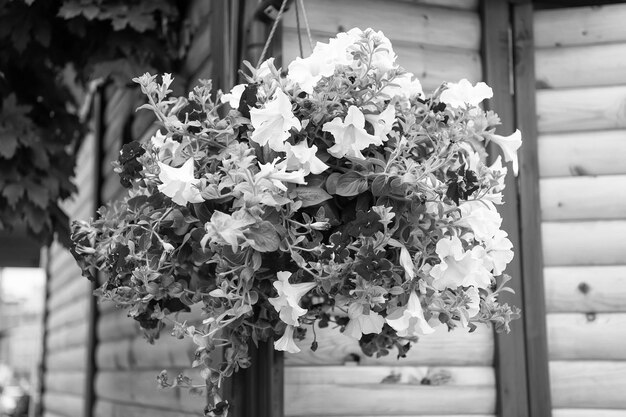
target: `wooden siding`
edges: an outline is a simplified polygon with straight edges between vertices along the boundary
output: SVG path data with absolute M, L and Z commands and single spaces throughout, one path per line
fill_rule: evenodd
M 90 282 L 81 276 L 81 272 L 68 250 L 56 243 L 49 248 L 47 272 L 48 276 L 46 308 L 48 312 L 45 324 L 46 329 L 44 347 L 43 410 L 43 416 L 70 417 L 82 415 L 84 410 L 85 381 L 87 358 L 86 346 L 88 337 L 87 321 L 91 288 Z M 79 184 L 77 195 L 65 204 L 64 208 L 71 219 L 87 219 L 94 213 L 95 184 L 94 180 L 96 139 L 92 132 L 85 138 L 78 155 L 75 183 Z
M 605 6 L 535 11 L 537 95 L 537 111 L 539 134 L 539 165 L 547 320 L 551 391 L 555 417 L 574 417 L 587 416 L 612 417 L 626 414 L 626 377 L 626 308 L 623 301 L 626 294 L 626 167 L 623 160 L 626 150 L 626 55 L 626 5 Z
M 443 329 L 422 338 L 411 350 L 405 359 L 397 360 L 393 351 L 389 356 L 378 359 L 364 356 L 357 341 L 330 329 L 316 329 L 319 347 L 316 352 L 310 351 L 311 333 L 300 344 L 302 353 L 285 355 L 285 415 L 302 417 L 333 416 L 437 416 L 460 417 L 470 414 L 476 417 L 496 415 L 495 373 L 493 368 L 494 338 L 491 329 L 480 327 L 474 335 L 461 332 L 448 333 Z M 480 53 L 481 25 L 477 1 L 423 1 L 319 0 L 305 2 L 306 9 L 314 41 L 326 41 L 339 31 L 354 27 L 380 29 L 391 39 L 400 64 L 416 75 L 426 91 L 432 91 L 443 81 L 457 81 L 463 77 L 475 82 L 483 78 Z M 287 63 L 299 56 L 295 9 L 293 4 L 283 23 L 283 63 Z M 305 57 L 310 53 L 306 32 L 302 25 L 301 33 Z

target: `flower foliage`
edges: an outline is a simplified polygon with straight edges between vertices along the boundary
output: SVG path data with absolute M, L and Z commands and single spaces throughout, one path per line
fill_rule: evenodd
M 335 323 L 340 332 L 359 340 L 365 354 L 383 356 L 395 347 L 402 358 L 419 337 L 460 327 L 472 332 L 479 323 L 494 323 L 496 330 L 507 330 L 519 311 L 497 301 L 508 278 L 502 271 L 514 255 L 495 206 L 501 203 L 506 171 L 499 158 L 491 167 L 484 163 L 484 143 L 493 139 L 498 116 L 477 106 L 492 93 L 487 85 L 444 84 L 430 96 L 423 93 L 419 81 L 396 64 L 391 44 L 379 31 L 354 29 L 316 47 L 312 55 L 289 64 L 286 76 L 275 68 L 270 58 L 227 94 L 212 94 L 210 81 L 202 81 L 185 97 L 169 97 L 171 78 L 146 74 L 136 79 L 148 99 L 144 107 L 154 112 L 164 127 L 148 143 L 125 145 L 116 168 L 129 192 L 124 200 L 102 208 L 98 219 L 73 225 L 74 252 L 86 275 L 94 280 L 97 269 L 108 277 L 99 294 L 129 308 L 129 313 L 153 336 L 170 320 L 176 337 L 191 337 L 197 346 L 194 366 L 201 367 L 214 401 L 206 415 L 226 415 L 228 407 L 219 400 L 218 389 L 222 379 L 249 365 L 248 342 L 273 339 L 275 348 L 294 353 L 306 348 L 296 343 L 309 328 Z M 199 323 L 180 322 L 175 313 L 188 310 L 198 304 L 204 317 Z M 225 347 L 225 359 L 217 364 L 211 354 L 218 347 Z

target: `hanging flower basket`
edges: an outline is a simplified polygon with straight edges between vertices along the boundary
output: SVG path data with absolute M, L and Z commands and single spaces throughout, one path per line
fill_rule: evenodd
M 202 81 L 186 97 L 170 97 L 170 74 L 160 78 L 147 74 L 135 79 L 148 99 L 142 107 L 155 113 L 163 128 L 148 142 L 125 144 L 115 168 L 129 192 L 123 200 L 101 208 L 98 220 L 74 223 L 74 252 L 86 276 L 95 279 L 98 270 L 107 278 L 97 294 L 126 308 L 153 339 L 168 322 L 177 338 L 191 338 L 197 347 L 193 365 L 201 370 L 200 385 L 181 375 L 171 382 L 164 373 L 160 378 L 161 386 L 207 387 L 211 402 L 206 415 L 228 415 L 228 403 L 218 396 L 223 379 L 250 365 L 248 343 L 273 339 L 275 349 L 295 353 L 311 347 L 296 344 L 313 326 L 334 326 L 337 332 L 358 340 L 365 354 L 383 356 L 394 350 L 402 358 L 419 337 L 450 330 L 471 331 L 480 323 L 494 323 L 497 331 L 506 330 L 519 311 L 497 301 L 508 278 L 503 271 L 514 255 L 495 205 L 501 204 L 506 170 L 498 159 L 490 167 L 484 163 L 484 144 L 493 141 L 502 147 L 506 160 L 516 164 L 516 150 L 521 144 L 519 131 L 506 138 L 493 133 L 499 117 L 478 107 L 493 92 L 484 82 L 473 85 L 466 80 L 444 84 L 432 94 L 425 94 L 415 77 L 397 65 L 391 42 L 379 31 L 353 29 L 315 47 L 312 56 L 289 63 L 285 74 L 273 66 L 273 58 L 250 70 L 246 83 L 234 87 L 228 94 L 212 91 L 210 81 Z M 195 323 L 181 322 L 177 314 L 198 305 L 202 307 L 202 319 Z M 218 348 L 224 348 L 223 361 L 212 354 Z

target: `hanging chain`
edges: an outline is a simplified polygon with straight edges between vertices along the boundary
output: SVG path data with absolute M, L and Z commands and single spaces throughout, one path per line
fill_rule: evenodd
M 268 37 L 256 66 L 258 68 L 263 61 L 276 30 L 279 22 L 283 14 L 287 4 L 288 0 L 283 0 L 283 1 Z
M 301 58 L 304 58 L 303 53 L 302 39 L 300 22 L 299 13 L 299 5 L 298 7 L 299 2 L 297 1 L 296 0 L 295 7 L 296 21 L 297 33 L 299 49 L 299 54 Z
M 299 3 L 302 10 L 302 12 L 304 20 L 308 38 L 309 44 L 311 51 L 313 51 L 313 42 L 310 28 L 304 4 L 304 0 L 297 0 Z

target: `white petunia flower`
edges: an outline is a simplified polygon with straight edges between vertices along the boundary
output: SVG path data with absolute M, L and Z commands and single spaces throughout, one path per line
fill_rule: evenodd
M 361 338 L 363 334 L 380 333 L 386 320 L 379 314 L 370 309 L 365 310 L 365 307 L 359 303 L 354 303 L 349 306 L 348 311 L 349 321 L 345 328 L 344 333 L 345 334 L 357 340 Z
M 488 270 L 493 270 L 493 274 L 497 276 L 503 273 L 508 263 L 512 261 L 514 254 L 512 250 L 513 246 L 511 242 L 507 237 L 508 236 L 506 232 L 502 230 L 498 230 L 494 236 L 485 242 L 486 257 L 485 258 L 485 265 Z
M 228 103 L 232 109 L 238 109 L 240 104 L 240 100 L 242 95 L 246 88 L 247 84 L 238 84 L 233 87 L 230 91 L 230 93 L 224 94 L 221 96 L 220 101 L 223 103 Z
M 325 56 L 319 54 L 317 55 L 312 55 L 306 58 L 302 58 L 298 57 L 289 64 L 287 78 L 291 81 L 299 85 L 302 90 L 309 94 L 313 94 L 314 88 L 322 77 L 328 77 L 334 74 L 335 64 Z
M 208 240 L 215 243 L 222 244 L 226 244 L 231 246 L 233 252 L 237 252 L 240 242 L 247 241 L 244 232 L 250 225 L 257 223 L 255 219 L 243 210 L 238 210 L 231 215 L 215 210 L 212 215 L 210 221 L 205 224 L 205 229 L 206 233 L 200 243 L 204 249 Z
M 160 161 L 164 161 L 168 159 L 173 159 L 177 150 L 180 148 L 181 144 L 180 142 L 174 140 L 170 137 L 166 135 L 162 134 L 159 129 L 151 139 L 152 146 L 158 151 L 158 158 Z
M 471 229 L 476 239 L 480 241 L 485 241 L 491 239 L 499 229 L 502 223 L 502 218 L 491 201 L 484 201 L 472 200 L 463 202 L 459 206 L 461 217 L 455 224 L 467 227 Z
M 521 133 L 518 129 L 514 133 L 508 136 L 502 136 L 495 134 L 490 134 L 488 137 L 491 141 L 495 143 L 501 148 L 504 155 L 505 161 L 512 162 L 513 166 L 513 171 L 516 177 L 518 174 L 518 163 L 517 150 L 522 146 L 522 140 Z
M 485 99 L 493 97 L 493 90 L 486 84 L 482 82 L 478 82 L 474 87 L 467 79 L 463 79 L 456 83 L 447 83 L 447 89 L 442 92 L 440 96 L 440 101 L 452 107 L 459 108 L 463 108 L 468 106 L 473 107 L 477 106 Z
M 271 149 L 278 152 L 284 151 L 284 141 L 290 137 L 289 130 L 293 128 L 300 130 L 301 124 L 298 118 L 293 115 L 292 110 L 292 104 L 288 96 L 282 90 L 277 89 L 272 100 L 265 103 L 264 107 L 260 109 L 254 108 L 250 110 L 251 123 L 254 129 L 251 140 L 262 146 L 268 144 Z
M 289 142 L 285 143 L 286 161 L 286 168 L 290 170 L 303 170 L 305 176 L 311 173 L 318 175 L 329 167 L 321 161 L 316 155 L 318 148 L 314 145 L 309 148 L 306 141 L 303 141 L 295 145 L 291 145 Z
M 412 291 L 410 295 L 406 306 L 399 308 L 387 316 L 385 320 L 397 333 L 401 337 L 413 337 L 432 333 L 436 330 L 429 325 L 424 316 L 423 310 L 420 302 L 419 297 L 415 291 Z
M 395 121 L 395 109 L 394 105 L 388 105 L 379 115 L 369 114 L 365 115 L 365 120 L 369 122 L 373 126 L 374 130 L 374 135 L 380 138 L 383 142 L 388 140 L 387 134 L 391 132 L 393 125 Z
M 436 289 L 441 291 L 447 288 L 453 289 L 462 286 L 475 286 L 478 288 L 486 288 L 490 285 L 492 276 L 484 266 L 484 261 L 485 253 L 484 248 L 477 246 L 470 251 L 464 251 L 459 237 L 453 236 L 454 237 L 441 239 L 436 246 L 436 252 L 441 261 L 431 269 L 430 274 L 434 279 L 432 285 Z
M 293 337 L 294 330 L 294 326 L 288 324 L 282 337 L 274 342 L 274 346 L 275 350 L 281 351 L 285 351 L 291 353 L 299 353 L 301 350 L 296 344 Z
M 387 100 L 391 100 L 395 97 L 405 100 L 415 97 L 423 96 L 423 90 L 420 81 L 415 78 L 413 74 L 407 72 L 396 77 L 386 86 L 379 93 L 381 97 Z
M 466 309 L 467 316 L 461 314 L 460 319 L 461 323 L 463 327 L 467 327 L 469 319 L 473 318 L 479 313 L 480 309 L 480 297 L 477 287 L 471 286 L 464 290 L 465 295 L 471 298 Z
M 273 162 L 264 164 L 259 163 L 260 171 L 254 176 L 255 180 L 266 178 L 272 182 L 274 186 L 286 192 L 287 188 L 283 183 L 307 184 L 303 177 L 306 175 L 304 169 L 299 169 L 295 171 L 287 172 L 287 168 L 285 164 L 280 164 L 276 165 L 278 158 L 276 158 Z
M 294 284 L 289 283 L 289 279 L 292 273 L 287 271 L 279 271 L 277 274 L 277 280 L 273 284 L 278 293 L 277 297 L 267 299 L 274 307 L 279 314 L 280 319 L 285 323 L 292 326 L 299 326 L 299 318 L 307 313 L 307 310 L 299 306 L 300 299 L 308 292 L 317 286 L 315 282 Z
M 160 169 L 159 178 L 162 183 L 158 187 L 159 191 L 171 198 L 173 202 L 182 206 L 188 203 L 198 203 L 204 201 L 197 186 L 201 180 L 194 177 L 194 161 L 191 157 L 179 168 L 174 168 L 161 162 L 157 162 Z
M 346 156 L 359 159 L 366 159 L 360 151 L 372 145 L 383 145 L 379 137 L 368 134 L 365 129 L 365 118 L 362 112 L 356 106 L 350 106 L 347 114 L 343 121 L 338 117 L 329 122 L 325 123 L 322 130 L 331 133 L 335 139 L 335 144 L 327 151 L 338 159 Z

